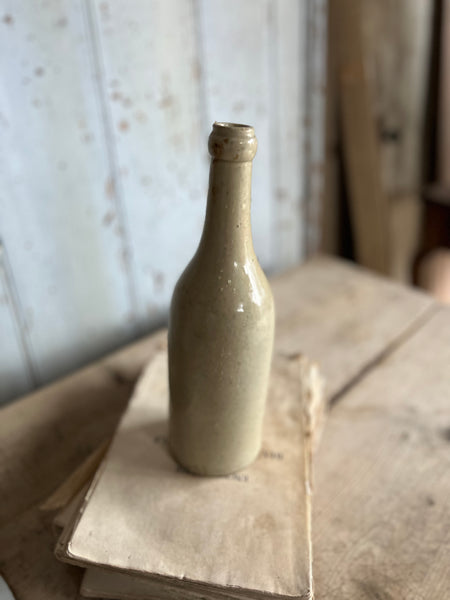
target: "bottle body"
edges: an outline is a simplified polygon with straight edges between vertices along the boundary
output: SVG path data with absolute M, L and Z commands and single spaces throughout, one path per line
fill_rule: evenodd
M 250 464 L 259 452 L 273 345 L 274 323 L 274 304 L 270 287 L 254 253 L 251 235 L 250 212 L 251 161 L 256 150 L 253 128 L 235 131 L 230 124 L 216 124 L 210 138 L 210 151 L 213 156 L 205 226 L 198 250 L 176 285 L 171 304 L 169 330 L 169 372 L 170 406 L 169 445 L 176 460 L 190 471 L 204 475 L 221 475 L 233 472 Z

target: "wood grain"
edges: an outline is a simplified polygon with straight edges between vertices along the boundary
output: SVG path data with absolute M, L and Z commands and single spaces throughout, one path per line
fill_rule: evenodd
M 0 569 L 19 600 L 36 599 L 76 598 L 79 581 L 77 571 L 56 563 L 53 556 L 53 539 L 51 531 L 51 515 L 41 512 L 38 507 L 101 442 L 111 435 L 131 393 L 134 382 L 142 367 L 157 350 L 165 344 L 165 331 L 143 340 L 1 410 L 0 427 L 0 487 L 3 493 L 0 508 Z M 370 275 L 348 264 L 325 258 L 319 258 L 274 280 L 273 285 L 277 308 L 277 352 L 292 354 L 302 351 L 312 358 L 318 359 L 328 384 L 328 394 L 334 397 L 359 376 L 421 321 L 433 305 L 429 298 Z
M 405 284 L 411 284 L 413 280 L 413 268 L 414 262 L 418 253 L 421 236 L 421 227 L 423 212 L 423 207 L 418 194 L 408 194 L 406 195 L 394 195 L 390 197 L 389 218 L 389 236 L 391 241 L 390 250 L 389 276 Z
M 424 131 L 429 83 L 430 56 L 433 3 L 426 0 L 395 0 L 361 0 L 362 41 L 366 59 L 368 83 L 373 103 L 382 174 L 383 186 L 387 194 L 419 194 L 422 186 L 424 151 Z
M 98 467 L 101 463 L 110 445 L 110 441 L 108 438 L 82 462 L 71 474 L 40 506 L 41 510 L 48 511 L 53 511 L 65 508 L 80 492 L 93 477 Z
M 443 0 L 442 5 L 441 59 L 440 72 L 439 95 L 438 120 L 438 179 L 446 188 L 450 188 L 450 108 L 449 110 L 450 102 L 450 0 Z
M 317 600 L 328 598 L 402 600 L 438 600 L 447 596 L 450 571 L 450 511 L 449 444 L 450 436 L 448 406 L 450 395 L 450 311 L 441 309 L 401 346 L 383 360 L 334 407 L 329 416 L 315 464 L 316 482 L 313 535 Z
M 430 297 L 371 274 L 353 264 L 324 257 L 317 257 L 301 267 L 273 280 L 273 288 L 276 306 L 276 349 L 281 352 L 290 353 L 301 351 L 318 361 L 327 383 L 326 389 L 329 398 L 336 396 L 347 384 L 355 379 L 366 368 L 419 322 L 434 305 Z
M 349 205 L 353 231 L 356 257 L 359 263 L 380 273 L 387 273 L 389 256 L 388 241 L 388 201 L 382 186 L 382 177 L 378 141 L 376 133 L 374 115 L 367 75 L 361 29 L 362 18 L 360 0 L 341 0 L 337 32 L 339 102 L 343 144 L 345 173 L 349 194 Z
M 339 255 L 341 246 L 340 233 L 340 224 L 342 220 L 340 196 L 341 177 L 342 179 L 339 142 L 340 138 L 340 132 L 338 120 L 339 109 L 338 104 L 338 57 L 337 52 L 338 48 L 339 2 L 329 2 L 328 13 L 326 84 L 325 145 L 325 175 L 324 190 L 322 202 L 321 239 L 320 248 L 322 252 Z

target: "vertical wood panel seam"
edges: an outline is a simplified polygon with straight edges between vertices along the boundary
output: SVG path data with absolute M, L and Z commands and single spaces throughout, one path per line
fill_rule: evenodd
M 311 82 L 311 66 L 312 54 L 311 9 L 312 0 L 306 0 L 306 18 L 302 24 L 305 32 L 304 40 L 305 38 L 303 52 L 301 48 L 301 54 L 300 59 L 305 61 L 303 88 L 304 92 L 304 107 L 305 105 L 304 117 L 302 125 L 305 129 L 304 137 L 300 139 L 301 151 L 300 156 L 303 156 L 303 160 L 302 167 L 304 175 L 303 190 L 303 200 L 300 208 L 301 214 L 301 218 L 304 224 L 304 234 L 302 242 L 302 255 L 306 257 L 309 253 L 310 225 L 309 221 L 311 188 L 310 181 L 311 149 L 311 139 L 312 114 L 311 105 L 312 95 L 310 90 Z
M 328 16 L 328 0 L 314 0 L 317 3 L 316 14 L 320 15 L 320 35 L 319 42 L 322 49 L 320 56 L 321 57 L 318 86 L 318 91 L 320 95 L 319 113 L 321 126 L 318 139 L 318 146 L 317 155 L 318 163 L 314 172 L 317 180 L 317 205 L 315 211 L 316 234 L 312 251 L 316 252 L 320 246 L 321 238 L 321 228 L 323 209 L 325 185 L 324 187 L 325 167 L 325 139 L 326 131 L 325 126 L 326 104 L 326 87 L 327 81 L 326 77 L 327 63 L 327 57 L 326 46 L 328 38 L 327 36 Z
M 325 53 L 321 49 L 320 44 L 325 42 L 327 0 L 308 0 L 307 7 L 307 33 L 306 92 L 308 101 L 306 118 L 309 124 L 306 137 L 307 143 L 305 180 L 307 188 L 305 217 L 307 225 L 306 235 L 305 257 L 317 251 L 320 241 L 320 216 L 322 211 L 323 195 L 323 171 L 319 171 L 320 165 L 323 161 L 325 128 L 324 130 L 324 101 L 318 94 L 323 94 L 324 80 L 326 65 Z M 318 55 L 320 59 L 320 64 L 315 59 Z
M 0 275 L 4 281 L 4 285 L 8 298 L 8 303 L 15 327 L 20 349 L 27 369 L 29 381 L 34 388 L 38 387 L 42 382 L 37 365 L 32 346 L 24 313 L 19 294 L 12 271 L 7 252 L 6 247 L 0 238 Z
M 119 163 L 113 131 L 113 122 L 111 113 L 109 109 L 107 96 L 103 55 L 94 9 L 94 4 L 89 0 L 81 0 L 88 34 L 91 59 L 93 64 L 95 77 L 95 84 L 97 88 L 97 99 L 100 110 L 101 121 L 108 164 L 113 190 L 113 200 L 121 233 L 123 264 L 124 262 L 128 298 L 132 316 L 132 325 L 135 334 L 139 333 L 137 324 L 139 320 L 139 302 L 134 274 L 131 249 L 130 233 L 124 207 L 124 193 L 119 174 Z
M 270 270 L 276 271 L 279 270 L 283 263 L 284 253 L 282 236 L 283 234 L 277 208 L 277 190 L 280 185 L 280 149 L 281 141 L 279 137 L 280 125 L 279 120 L 280 116 L 279 111 L 280 75 L 279 71 L 278 48 L 278 3 L 274 0 L 270 0 L 268 4 L 267 24 L 268 30 L 268 47 L 269 97 L 269 138 L 271 142 L 269 150 L 271 167 L 270 171 L 271 187 L 271 198 L 272 228 L 270 244 L 272 248 L 275 246 L 276 255 Z

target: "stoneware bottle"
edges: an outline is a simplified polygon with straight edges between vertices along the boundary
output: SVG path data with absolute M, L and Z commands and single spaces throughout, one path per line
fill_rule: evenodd
M 262 427 L 273 345 L 274 325 L 274 305 L 271 290 L 253 249 L 250 217 L 252 160 L 256 154 L 257 142 L 253 127 L 228 123 L 214 123 L 208 146 L 211 157 L 209 188 L 205 223 L 198 250 L 176 284 L 171 303 L 169 329 L 169 370 L 170 404 L 169 441 L 171 451 L 176 460 L 189 471 L 203 475 L 222 475 L 234 472 L 250 464 L 260 451 Z

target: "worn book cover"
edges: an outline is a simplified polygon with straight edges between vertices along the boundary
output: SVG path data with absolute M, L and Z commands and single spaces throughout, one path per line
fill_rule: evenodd
M 122 418 L 110 448 L 72 522 L 64 531 L 57 545 L 56 553 L 59 558 L 88 568 L 83 583 L 82 594 L 95 597 L 148 599 L 181 598 L 312 598 L 312 567 L 310 525 L 310 468 L 312 432 L 320 407 L 313 404 L 322 396 L 311 394 L 311 385 L 302 388 L 300 373 L 304 365 L 300 357 L 276 357 L 273 365 L 266 411 L 262 449 L 256 461 L 247 469 L 226 477 L 199 477 L 185 472 L 171 459 L 167 446 L 168 397 L 166 352 L 160 352 L 145 371 Z M 322 386 L 317 369 L 309 371 L 313 389 Z

